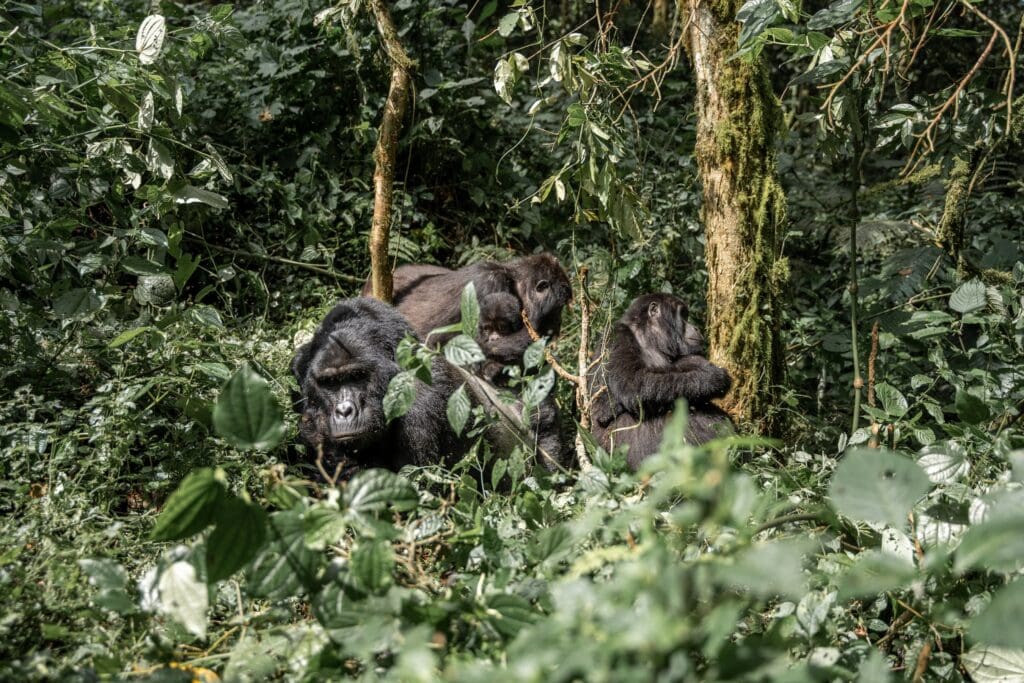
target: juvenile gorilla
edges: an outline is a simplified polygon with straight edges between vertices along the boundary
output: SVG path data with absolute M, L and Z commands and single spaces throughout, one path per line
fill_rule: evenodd
M 524 309 L 534 329 L 542 336 L 556 336 L 560 330 L 561 312 L 572 296 L 571 286 L 567 275 L 553 255 L 545 253 L 517 258 L 506 262 L 479 262 L 454 271 L 431 265 L 402 265 L 394 271 L 394 304 L 409 321 L 416 333 L 424 340 L 432 330 L 459 322 L 461 293 L 467 283 L 473 282 L 481 309 L 480 332 L 477 337 L 482 350 L 490 361 L 504 365 L 517 362 L 532 341 L 520 318 L 520 311 Z M 370 283 L 363 287 L 363 294 L 370 294 Z
M 345 300 L 332 309 L 315 332 L 312 340 L 298 349 L 290 367 L 302 391 L 296 407 L 300 413 L 299 436 L 313 454 L 321 452 L 328 472 L 339 466 L 344 477 L 363 467 L 380 467 L 396 470 L 406 464 L 429 465 L 461 456 L 467 444 L 451 429 L 446 412 L 448 399 L 464 379 L 439 355 L 432 364 L 430 385 L 417 381 L 415 400 L 406 414 L 388 423 L 384 415 L 383 402 L 390 380 L 401 370 L 394 359 L 398 344 L 413 329 L 397 310 L 371 298 Z M 543 405 L 531 417 L 531 433 L 527 435 L 554 459 L 540 458 L 549 469 L 562 462 L 555 407 Z M 488 432 L 488 439 L 501 455 L 510 442 L 509 431 L 499 425 Z M 522 413 L 522 405 L 515 405 L 512 412 Z
M 595 397 L 593 433 L 604 448 L 622 444 L 628 445 L 627 461 L 631 468 L 637 469 L 642 461 L 658 450 L 664 429 L 677 399 L 686 398 L 690 410 L 686 438 L 692 444 L 704 443 L 732 425 L 728 416 L 710 401 L 725 395 L 731 386 L 731 379 L 726 370 L 710 363 L 703 355 L 703 337 L 698 329 L 687 321 L 688 307 L 683 301 L 669 294 L 646 294 L 635 299 L 615 326 L 605 362 L 591 373 L 591 389 Z
M 299 435 L 314 454 L 321 448 L 328 471 L 341 464 L 344 472 L 363 467 L 382 467 L 395 470 L 406 464 L 426 464 L 439 462 L 443 456 L 454 454 L 458 448 L 458 440 L 446 417 L 447 399 L 458 386 L 451 368 L 440 357 L 433 363 L 431 384 L 417 383 L 416 400 L 407 413 L 388 424 L 385 419 L 382 402 L 390 381 L 400 370 L 394 358 L 398 343 L 412 330 L 407 321 L 393 308 L 373 299 L 359 298 L 341 302 L 330 312 L 315 332 L 312 340 L 298 349 L 290 367 L 301 389 Z

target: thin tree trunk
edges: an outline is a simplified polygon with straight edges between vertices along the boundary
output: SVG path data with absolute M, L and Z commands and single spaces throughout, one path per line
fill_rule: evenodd
M 659 37 L 664 36 L 667 32 L 668 25 L 669 5 L 668 0 L 653 0 L 652 19 L 651 29 L 653 34 Z
M 374 207 L 369 244 L 371 263 L 371 280 L 373 296 L 378 299 L 390 303 L 393 295 L 393 280 L 388 255 L 396 149 L 410 90 L 410 74 L 413 64 L 406 54 L 398 38 L 398 34 L 384 0 L 369 0 L 387 54 L 391 63 L 391 76 L 388 96 L 385 104 L 374 154 L 375 165 L 374 180 Z
M 733 389 L 723 401 L 723 408 L 746 427 L 767 434 L 778 428 L 777 402 L 784 369 L 780 336 L 780 307 L 783 285 L 788 279 L 788 264 L 781 256 L 781 242 L 786 200 L 777 178 L 775 159 L 776 134 L 782 125 L 781 111 L 762 62 L 730 58 L 738 49 L 737 0 L 700 1 L 690 0 L 684 4 L 687 46 L 697 85 L 697 159 L 703 186 L 703 214 L 706 236 L 706 261 L 709 277 L 707 329 L 712 361 L 727 368 L 734 378 Z

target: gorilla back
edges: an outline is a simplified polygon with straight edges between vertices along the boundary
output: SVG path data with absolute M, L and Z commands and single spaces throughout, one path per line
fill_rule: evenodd
M 314 454 L 321 453 L 329 468 L 383 467 L 395 470 L 406 464 L 433 464 L 447 456 L 457 454 L 458 440 L 446 417 L 447 399 L 457 386 L 451 368 L 439 357 L 432 366 L 432 384 L 417 382 L 415 401 L 405 415 L 388 423 L 385 418 L 383 400 L 390 381 L 399 371 L 395 356 L 398 343 L 413 330 L 399 312 L 375 299 L 359 298 L 343 301 L 333 308 L 315 332 L 312 340 L 298 349 L 290 367 L 301 389 L 299 435 Z

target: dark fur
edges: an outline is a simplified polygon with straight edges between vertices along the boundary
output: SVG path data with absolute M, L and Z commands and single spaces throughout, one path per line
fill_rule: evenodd
M 420 338 L 426 339 L 431 330 L 459 322 L 461 293 L 467 283 L 473 282 L 481 309 L 481 329 L 508 328 L 508 332 L 493 340 L 482 349 L 492 361 L 507 364 L 518 360 L 532 341 L 518 314 L 524 309 L 534 329 L 542 336 L 556 336 L 560 330 L 562 309 L 572 297 L 571 285 L 567 275 L 553 255 L 545 253 L 522 257 L 503 262 L 479 262 L 454 271 L 428 265 L 402 265 L 394 271 L 394 304 L 406 317 Z M 431 342 L 443 342 L 447 335 L 430 337 Z M 367 295 L 370 286 L 368 282 L 362 291 Z
M 682 397 L 688 401 L 690 412 L 686 438 L 689 443 L 701 444 L 715 437 L 722 428 L 732 428 L 728 416 L 710 401 L 725 395 L 731 386 L 731 379 L 726 370 L 712 364 L 702 355 L 704 341 L 700 331 L 687 320 L 688 308 L 682 300 L 667 294 L 647 294 L 636 298 L 613 329 L 606 360 L 591 373 L 591 390 L 597 397 L 594 402 L 593 431 L 599 443 L 606 448 L 625 444 L 629 446 L 627 461 L 634 470 L 645 458 L 657 451 L 665 425 L 677 400 Z
M 452 431 L 446 415 L 447 400 L 462 382 L 453 368 L 439 355 L 432 364 L 431 384 L 417 383 L 416 399 L 406 414 L 388 424 L 384 419 L 383 400 L 390 380 L 400 371 L 394 357 L 399 342 L 414 331 L 398 311 L 374 299 L 360 298 L 343 301 L 328 313 L 309 343 L 300 346 L 290 366 L 302 392 L 295 408 L 301 413 L 299 435 L 314 457 L 321 448 L 328 472 L 340 465 L 345 476 L 363 467 L 380 467 L 396 470 L 407 464 L 421 465 L 452 461 L 463 453 L 467 444 Z M 543 404 L 531 418 L 531 427 L 538 444 L 562 464 L 557 411 L 554 404 Z M 489 440 L 500 447 L 497 437 Z
M 312 340 L 298 349 L 291 366 L 302 393 L 299 434 L 314 455 L 321 447 L 329 472 L 338 464 L 350 469 L 361 467 L 382 467 L 395 470 L 406 464 L 430 464 L 457 453 L 460 444 L 446 417 L 447 399 L 458 385 L 449 366 L 440 357 L 433 363 L 431 384 L 418 383 L 415 401 L 407 413 L 387 424 L 384 417 L 382 402 L 390 380 L 400 371 L 395 359 L 396 346 L 412 329 L 404 318 L 393 308 L 373 299 L 359 298 L 341 302 L 331 310 L 316 331 Z M 331 415 L 342 427 L 353 432 L 343 438 L 332 438 Z M 354 403 L 355 411 L 351 418 L 344 418 L 337 411 L 346 399 Z

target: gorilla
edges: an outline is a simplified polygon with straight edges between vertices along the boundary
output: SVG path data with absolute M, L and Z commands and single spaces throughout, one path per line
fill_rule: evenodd
M 572 298 L 572 288 L 567 274 L 552 254 L 545 253 L 521 257 L 505 262 L 479 262 L 454 271 L 437 266 L 415 264 L 399 266 L 394 273 L 394 304 L 409 321 L 422 340 L 434 329 L 456 323 L 460 320 L 461 293 L 466 284 L 473 281 L 481 311 L 480 329 L 477 338 L 482 350 L 490 361 L 504 365 L 517 362 L 532 341 L 520 317 L 520 311 L 524 311 L 537 333 L 542 336 L 556 336 L 560 330 L 562 309 Z M 369 280 L 363 287 L 363 295 L 369 295 L 373 290 Z M 447 337 L 434 335 L 429 341 L 443 342 Z
M 712 403 L 711 399 L 723 397 L 731 387 L 731 378 L 726 370 L 712 364 L 702 355 L 704 340 L 699 330 L 688 321 L 688 307 L 680 298 L 667 294 L 645 294 L 634 299 L 614 328 L 606 359 L 590 373 L 593 402 L 593 432 L 599 443 L 607 449 L 620 444 L 628 445 L 627 462 L 633 470 L 659 448 L 664 430 L 677 399 L 685 397 L 689 406 L 689 420 L 686 435 L 687 442 L 698 444 L 711 440 L 723 430 L 731 430 L 732 424 L 727 414 Z
M 322 452 L 324 461 L 332 467 L 341 466 L 345 472 L 365 466 L 382 467 L 395 470 L 406 464 L 432 464 L 458 450 L 458 440 L 446 417 L 447 399 L 459 385 L 450 367 L 441 357 L 435 360 L 431 369 L 431 384 L 417 382 L 415 402 L 405 415 L 387 424 L 384 416 L 383 399 L 390 381 L 401 370 L 394 359 L 398 344 L 412 330 L 407 321 L 393 308 L 373 299 L 357 298 L 341 302 L 331 310 L 317 329 L 311 341 L 299 347 L 290 367 L 301 389 L 299 437 L 313 453 Z
M 299 347 L 290 367 L 301 389 L 295 408 L 300 413 L 299 436 L 312 453 L 321 453 L 326 469 L 339 468 L 344 477 L 363 467 L 380 467 L 396 470 L 407 464 L 424 465 L 451 461 L 463 454 L 470 442 L 457 436 L 447 420 L 447 400 L 465 380 L 472 397 L 493 415 L 496 390 L 485 382 L 448 364 L 441 355 L 433 359 L 430 384 L 417 381 L 415 400 L 406 414 L 387 423 L 382 403 L 391 379 L 400 371 L 395 356 L 399 342 L 414 330 L 397 310 L 374 299 L 358 298 L 342 301 L 331 310 L 315 332 L 311 341 Z M 510 436 L 539 444 L 543 464 L 551 470 L 563 463 L 555 407 L 542 404 L 530 417 L 530 430 L 521 429 L 522 402 L 503 408 L 498 423 L 485 435 L 500 453 L 514 441 Z

